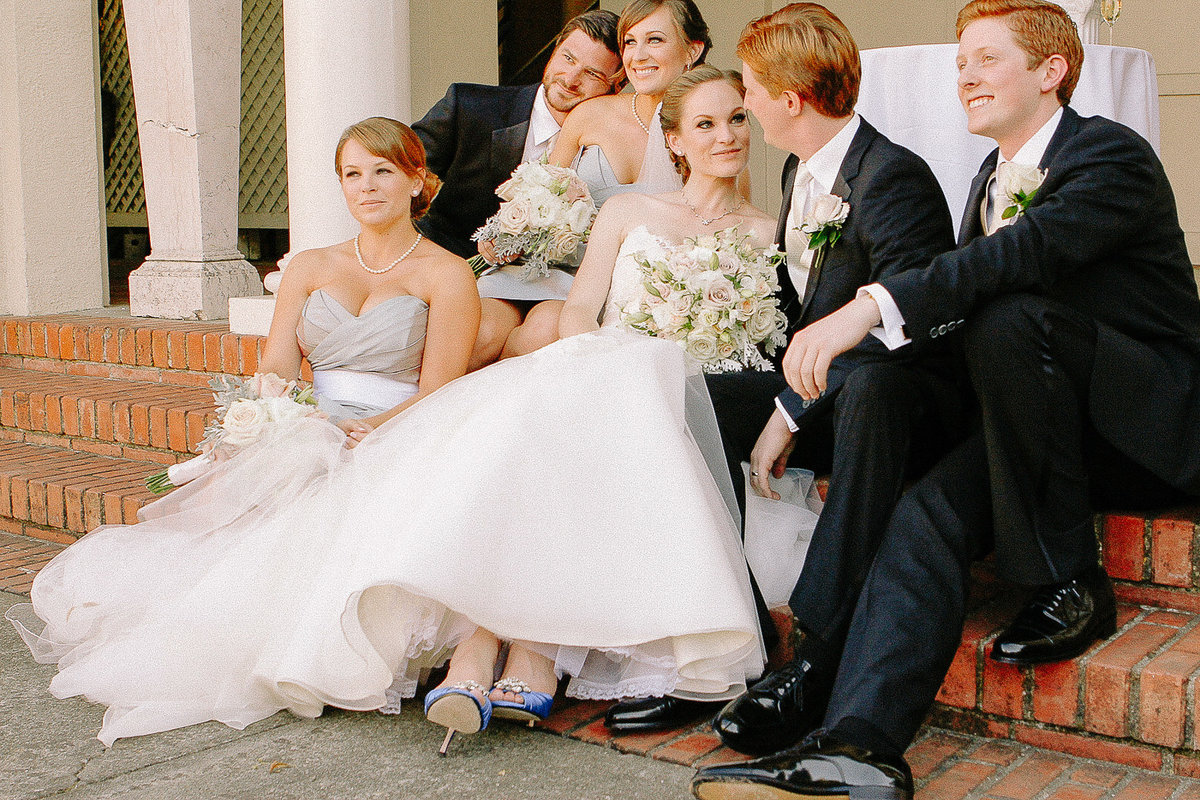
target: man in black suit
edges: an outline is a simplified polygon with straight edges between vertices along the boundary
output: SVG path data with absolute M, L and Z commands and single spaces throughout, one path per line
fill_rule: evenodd
M 756 493 L 777 498 L 766 481 L 769 471 L 780 475 L 787 463 L 832 474 L 830 489 L 790 604 L 805 635 L 793 662 L 770 675 L 720 713 L 715 728 L 728 745 L 747 752 L 771 752 L 792 743 L 804 733 L 802 723 L 785 726 L 759 706 L 792 689 L 811 666 L 835 663 L 869 562 L 907 475 L 927 467 L 944 452 L 960 408 L 954 368 L 939 342 L 919 364 L 909 352 L 894 354 L 874 339 L 839 359 L 837 385 L 812 404 L 790 390 L 780 372 L 744 372 L 709 376 L 708 382 L 739 500 L 744 482 L 741 461 L 751 462 L 751 483 Z M 888 140 L 854 112 L 861 72 L 858 50 L 847 28 L 823 6 L 798 2 L 749 25 L 739 44 L 747 90 L 745 104 L 762 125 L 767 142 L 790 152 L 782 177 L 783 201 L 776 240 L 788 259 L 780 269 L 780 300 L 792 333 L 844 305 L 864 285 L 924 264 L 953 246 L 952 224 L 944 196 L 928 166 L 918 156 Z M 670 697 L 623 702 L 612 708 L 605 720 L 615 730 L 643 730 L 677 724 L 706 710 L 697 704 Z M 849 207 L 835 243 L 812 248 L 803 228 L 822 214 L 837 216 L 844 202 Z M 787 714 L 819 722 L 832 676 L 809 688 L 807 703 Z M 760 602 L 766 638 L 775 632 Z
M 1040 0 L 973 0 L 958 15 L 959 92 L 971 130 L 998 142 L 973 183 L 957 250 L 933 259 L 926 268 L 892 276 L 795 337 L 785 358 L 785 374 L 802 397 L 816 397 L 825 386 L 827 365 L 880 324 L 902 348 L 945 338 L 963 338 L 968 370 L 982 410 L 981 427 L 904 494 L 891 517 L 854 613 L 822 730 L 800 747 L 755 761 L 700 771 L 692 787 L 698 796 L 747 797 L 742 788 L 769 785 L 779 796 L 823 794 L 911 798 L 911 776 L 902 757 L 935 697 L 961 637 L 969 562 L 994 546 L 1000 576 L 1036 587 L 1028 605 L 995 641 L 991 658 L 1026 665 L 1074 657 L 1114 630 L 1115 605 L 1110 584 L 1099 566 L 1091 518 L 1094 505 L 1155 506 L 1200 493 L 1200 302 L 1167 176 L 1149 144 L 1127 128 L 1100 117 L 1081 118 L 1068 105 L 1084 56 L 1074 25 L 1060 6 Z
M 524 86 L 451 85 L 443 98 L 413 128 L 426 148 L 427 166 L 445 182 L 430 208 L 417 225 L 429 239 L 466 259 L 476 254 L 477 247 L 470 237 L 500 206 L 495 190 L 522 161 L 534 160 L 549 152 L 561 125 L 569 111 L 584 100 L 613 92 L 621 83 L 621 60 L 616 39 L 617 16 L 610 11 L 594 10 L 573 17 L 560 32 L 540 84 Z M 485 299 L 483 316 L 471 364 L 472 369 L 495 360 L 512 330 L 521 323 L 525 310 L 508 301 Z

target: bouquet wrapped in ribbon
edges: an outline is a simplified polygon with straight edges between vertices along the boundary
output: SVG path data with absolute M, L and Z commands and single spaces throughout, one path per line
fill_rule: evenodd
M 784 256 L 773 245 L 764 251 L 747 245 L 748 236 L 739 236 L 736 227 L 708 236 L 700 236 L 668 249 L 665 255 L 651 258 L 640 252 L 633 255 L 642 272 L 644 294 L 621 309 L 623 323 L 632 330 L 677 342 L 710 373 L 732 371 L 748 368 L 771 370 L 773 366 L 758 348 L 761 344 L 770 354 L 786 342 L 786 318 L 777 304 L 778 279 L 776 270 Z
M 505 260 L 513 256 L 524 256 L 521 280 L 531 280 L 548 275 L 550 264 L 565 262 L 586 240 L 597 210 L 587 186 L 570 168 L 560 167 L 538 161 L 521 163 L 511 177 L 497 188 L 496 193 L 503 201 L 498 211 L 472 237 L 473 241 L 492 240 L 496 255 Z M 479 275 L 489 266 L 480 254 L 468 260 Z
M 232 455 L 240 449 L 261 439 L 271 424 L 306 417 L 327 418 L 317 407 L 311 388 L 299 388 L 295 381 L 285 381 L 273 373 L 257 373 L 249 378 L 220 375 L 210 381 L 216 403 L 216 420 L 207 425 L 199 447 L 202 454 L 147 477 L 146 486 L 156 494 L 162 494 L 202 475 L 216 463 Z

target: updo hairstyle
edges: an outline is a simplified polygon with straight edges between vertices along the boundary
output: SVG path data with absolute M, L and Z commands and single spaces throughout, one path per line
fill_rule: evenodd
M 730 70 L 722 70 L 710 65 L 702 64 L 687 72 L 672 82 L 664 96 L 660 113 L 660 121 L 665 136 L 669 132 L 679 136 L 681 129 L 684 103 L 693 90 L 704 84 L 715 81 L 723 81 L 729 83 L 743 98 L 746 92 L 740 72 Z M 675 153 L 668 144 L 668 151 L 677 171 L 685 183 L 690 175 L 690 167 L 685 156 Z
M 416 220 L 425 214 L 442 185 L 442 181 L 426 165 L 426 156 L 424 146 L 410 127 L 396 120 L 384 117 L 371 117 L 350 126 L 342 133 L 335 151 L 335 168 L 340 181 L 343 149 L 347 141 L 353 139 L 371 154 L 391 162 L 405 174 L 414 177 L 421 169 L 425 169 L 423 185 L 420 193 L 412 198 L 410 206 L 412 219 Z

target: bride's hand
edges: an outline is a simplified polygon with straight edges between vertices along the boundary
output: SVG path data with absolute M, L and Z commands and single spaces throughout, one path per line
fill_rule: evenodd
M 345 432 L 347 437 L 345 445 L 348 449 L 354 448 L 357 444 L 361 442 L 365 436 L 375 429 L 374 425 L 368 421 L 363 419 L 344 419 L 337 422 L 337 426 Z

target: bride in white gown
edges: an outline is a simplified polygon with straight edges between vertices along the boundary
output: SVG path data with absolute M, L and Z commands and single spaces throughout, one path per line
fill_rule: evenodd
M 391 708 L 414 693 L 420 673 L 454 655 L 440 707 L 460 730 L 484 727 L 493 705 L 543 718 L 535 693 L 553 691 L 553 669 L 573 676 L 567 694 L 592 698 L 671 693 L 716 699 L 734 696 L 762 669 L 763 653 L 724 462 L 700 376 L 675 344 L 623 332 L 613 310 L 639 286 L 632 252 L 652 250 L 710 230 L 704 218 L 739 224 L 759 245 L 769 242 L 772 220 L 738 200 L 734 182 L 745 165 L 748 128 L 732 78 L 691 86 L 680 132 L 671 140 L 697 170 L 683 191 L 672 196 L 615 198 L 605 209 L 564 318 L 564 329 L 580 335 L 461 378 L 479 308 L 475 295 L 455 297 L 465 264 L 420 241 L 408 257 L 444 271 L 412 267 L 408 292 L 380 291 L 377 284 L 355 296 L 324 285 L 296 287 L 295 314 L 274 321 L 267 356 L 299 326 L 325 403 L 336 395 L 365 406 L 417 378 L 411 354 L 425 345 L 415 394 L 388 411 L 334 425 L 310 418 L 275 427 L 270 436 L 146 509 L 141 524 L 99 528 L 59 555 L 36 578 L 31 595 L 37 618 L 22 631 L 37 656 L 60 664 L 50 689 L 57 696 L 81 695 L 108 706 L 100 736 L 104 742 L 215 719 L 240 729 L 281 709 L 316 717 L 325 705 L 361 710 Z M 346 172 L 347 162 L 386 186 L 346 196 L 362 226 L 361 256 L 382 267 L 399 249 L 412 222 L 387 200 L 420 187 L 425 171 L 407 169 L 352 136 L 339 166 L 344 186 L 365 178 Z M 513 641 L 502 687 L 488 695 L 498 639 Z M 476 718 L 460 724 L 454 705 L 469 704 Z M 354 252 L 355 242 L 331 248 L 328 259 Z M 375 207 L 357 201 L 372 191 L 385 195 Z M 352 334 L 321 348 L 347 325 Z

